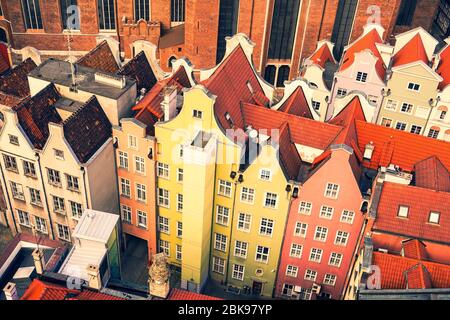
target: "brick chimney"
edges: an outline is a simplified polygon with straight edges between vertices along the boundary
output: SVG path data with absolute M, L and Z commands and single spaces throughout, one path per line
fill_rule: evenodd
M 89 279 L 88 283 L 89 287 L 94 289 L 99 290 L 102 288 L 102 285 L 100 276 L 99 267 L 95 265 L 90 264 L 87 268 L 87 272 Z
M 18 300 L 18 296 L 17 292 L 16 285 L 15 283 L 9 282 L 4 288 L 3 290 L 6 297 L 6 300 Z
M 36 271 L 37 274 L 43 274 L 44 270 L 45 263 L 44 259 L 44 255 L 42 251 L 42 250 L 36 248 L 32 253 L 32 256 L 33 258 Z
M 149 291 L 150 295 L 166 299 L 170 291 L 170 274 L 167 261 L 167 258 L 164 253 L 160 253 L 153 256 L 153 263 L 149 269 Z

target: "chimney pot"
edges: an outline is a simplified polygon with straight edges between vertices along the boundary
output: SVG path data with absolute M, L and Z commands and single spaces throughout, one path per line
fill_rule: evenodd
M 6 300 L 18 300 L 18 296 L 17 291 L 16 284 L 12 282 L 8 282 L 6 286 L 5 286 L 3 290 L 6 298 Z

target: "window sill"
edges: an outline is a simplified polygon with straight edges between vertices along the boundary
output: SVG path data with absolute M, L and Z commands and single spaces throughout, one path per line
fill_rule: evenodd
M 67 190 L 72 191 L 70 192 L 81 193 L 80 189 L 70 188 L 68 186 Z
M 37 176 L 35 175 L 29 174 L 25 174 L 24 173 L 25 177 L 33 179 L 37 179 Z
M 58 214 L 63 215 L 64 215 L 65 217 L 66 213 L 65 211 L 54 210 L 53 212 Z
M 59 184 L 57 183 L 49 182 L 49 185 L 54 186 L 52 187 L 62 188 L 62 186 L 59 182 Z
M 43 204 L 41 203 L 35 203 L 31 202 L 31 206 L 32 205 L 39 208 L 43 208 Z
M 10 168 L 5 168 L 7 171 L 12 172 L 18 174 L 19 173 L 18 169 Z

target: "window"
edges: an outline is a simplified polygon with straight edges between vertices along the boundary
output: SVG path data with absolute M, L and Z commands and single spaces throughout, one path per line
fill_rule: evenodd
M 241 201 L 244 202 L 253 204 L 254 202 L 255 193 L 255 189 L 246 187 L 242 187 L 241 194 Z
M 42 218 L 35 216 L 35 222 L 36 230 L 42 233 L 48 234 L 47 233 L 47 227 L 46 220 Z
M 145 174 L 145 161 L 143 157 L 135 156 L 135 170 L 136 172 L 141 174 Z
M 114 0 L 97 0 L 98 7 L 99 29 L 102 30 L 112 30 L 116 29 L 115 14 Z
M 19 223 L 24 226 L 28 227 L 32 226 L 31 225 L 28 212 L 27 212 L 21 210 L 17 210 L 18 215 L 19 219 Z
M 244 276 L 245 268 L 243 265 L 235 264 L 233 264 L 233 268 L 232 277 L 234 279 L 242 281 L 244 280 Z
M 56 186 L 60 186 L 61 185 L 60 172 L 53 169 L 47 169 L 48 171 L 48 175 L 49 183 Z
M 272 219 L 262 218 L 261 221 L 260 225 L 260 229 L 259 234 L 261 235 L 268 236 L 272 236 L 273 232 L 274 225 L 274 221 Z
M 390 128 L 392 125 L 392 120 L 387 118 L 382 118 L 381 124 L 382 126 Z
M 343 97 L 347 95 L 347 90 L 343 88 L 338 88 L 337 91 L 337 97 Z
M 408 103 L 403 103 L 401 107 L 400 111 L 406 113 L 411 113 L 412 111 L 413 105 Z
M 294 285 L 290 284 L 285 284 L 287 283 L 283 284 L 282 293 L 283 296 L 287 296 L 290 297 L 292 295 L 294 287 Z
M 321 103 L 317 101 L 312 100 L 312 106 L 314 110 L 319 111 L 320 109 L 320 107 Z
M 226 252 L 227 242 L 227 236 L 226 236 L 222 234 L 215 233 L 215 239 L 214 248 L 217 250 Z
M 286 276 L 295 277 L 297 277 L 298 271 L 298 267 L 296 266 L 291 265 L 287 265 L 286 272 Z
M 25 198 L 22 185 L 14 182 L 10 182 L 11 188 L 11 190 L 13 198 L 20 200 L 25 200 Z
M 53 202 L 53 206 L 54 212 L 61 213 L 65 213 L 65 202 L 63 198 L 55 196 L 52 196 Z
M 397 121 L 395 129 L 396 128 L 398 130 L 404 131 L 406 128 L 406 123 L 398 122 Z
M 243 213 L 239 213 L 237 227 L 238 230 L 248 232 L 250 231 L 251 221 L 251 215 L 249 214 Z
M 136 183 L 136 190 L 137 200 L 142 202 L 146 202 L 146 186 L 142 184 L 138 183 Z
M 309 261 L 316 262 L 320 263 L 321 262 L 323 250 L 321 249 L 316 248 L 312 248 L 310 252 Z
M 325 192 L 325 197 L 335 199 L 338 197 L 339 187 L 339 185 L 331 183 L 327 183 L 327 184 Z
M 312 210 L 312 203 L 303 201 L 301 201 L 299 207 L 299 213 L 307 215 L 310 215 Z
M 359 1 L 357 0 L 340 0 L 337 4 L 337 10 L 334 19 L 334 23 L 332 32 L 331 37 L 331 41 L 335 44 L 333 52 L 334 56 L 339 61 L 344 50 L 344 47 L 348 45 L 352 29 L 356 11 Z
M 367 81 L 367 78 L 368 74 L 364 72 L 357 72 L 356 81 L 360 82 L 364 82 L 363 83 Z
M 408 216 L 409 207 L 400 205 L 398 211 L 397 216 L 398 214 L 398 218 L 399 217 L 407 218 Z
M 264 204 L 264 207 L 271 208 L 275 209 L 277 206 L 277 199 L 278 195 L 273 193 L 267 192 L 266 192 Z
M 320 216 L 321 218 L 330 219 L 331 221 L 333 213 L 334 212 L 334 208 L 327 206 L 323 206 L 321 207 Z
M 22 0 L 22 7 L 24 20 L 26 29 L 43 29 L 40 6 L 39 0 Z
M 388 100 L 387 101 L 387 102 L 385 106 L 385 109 L 390 110 L 391 110 L 395 111 L 397 107 L 398 103 L 399 102 L 390 99 Z
M 271 171 L 267 169 L 261 169 L 260 174 L 260 178 L 261 180 L 270 181 L 271 179 Z
M 228 0 L 226 1 L 220 1 L 219 8 L 219 16 L 217 44 L 216 55 L 216 63 L 218 64 L 223 58 L 225 53 L 226 47 L 226 43 L 225 38 L 229 36 L 233 36 L 237 30 L 238 16 L 239 4 L 239 0 Z M 183 20 L 184 22 L 184 15 Z
M 136 22 L 142 19 L 146 21 L 150 21 L 150 0 L 134 0 L 134 17 Z
M 225 259 L 224 259 L 217 257 L 213 256 L 212 260 L 213 264 L 213 272 L 215 272 L 220 274 L 224 274 L 225 272 Z
M 177 171 L 177 181 L 179 182 L 183 182 L 184 176 L 184 169 L 178 168 Z
M 420 85 L 415 83 L 410 83 L 412 82 L 408 83 L 408 90 L 417 91 L 417 93 L 420 89 Z
M 32 177 L 36 177 L 36 174 L 35 167 L 34 163 L 27 161 L 23 161 L 24 174 L 27 176 Z
M 123 221 L 127 223 L 131 223 L 132 222 L 132 218 L 131 215 L 132 211 L 131 207 L 122 204 L 121 206 L 121 210 L 122 220 Z
M 354 215 L 356 214 L 352 211 L 347 210 L 343 210 L 342 215 L 341 213 L 340 221 L 346 223 L 352 224 L 354 220 Z
M 194 109 L 193 112 L 193 117 L 198 119 L 202 119 L 203 113 L 202 111 Z
M 436 129 L 430 129 L 428 135 L 428 137 L 432 138 L 437 139 L 437 138 L 439 134 L 440 130 Z
M 68 175 L 66 174 L 67 183 L 67 187 L 69 190 L 78 191 L 79 191 L 79 187 L 78 178 L 74 176 Z
M 137 210 L 137 224 L 139 227 L 147 229 L 147 213 L 140 210 Z
M 182 232 L 183 228 L 182 226 L 182 222 L 178 221 L 177 222 L 177 237 L 182 238 Z
M 32 188 L 29 188 L 31 203 L 31 204 L 39 206 L 42 206 L 41 196 L 40 195 L 40 191 Z
M 5 168 L 10 171 L 18 172 L 18 168 L 17 166 L 16 159 L 17 158 L 6 155 L 3 155 L 4 158 Z
M 136 136 L 130 135 L 128 135 L 128 147 L 130 148 L 137 149 L 137 140 Z
M 167 179 L 169 178 L 169 165 L 164 163 L 158 162 L 157 167 L 157 173 L 158 177 L 159 177 Z
M 218 205 L 217 208 L 216 223 L 223 225 L 228 225 L 229 219 L 229 208 Z
M 416 8 L 417 0 L 402 0 L 397 18 L 396 23 L 396 25 L 405 26 L 411 26 L 414 14 Z
M 57 149 L 53 149 L 55 158 L 60 160 L 64 160 L 64 152 L 61 150 Z
M 317 276 L 317 272 L 313 270 L 307 269 L 305 272 L 305 274 L 304 279 L 307 280 L 311 281 L 315 281 Z
M 349 237 L 349 233 L 344 231 L 337 231 L 335 240 L 334 244 L 338 245 L 345 246 L 347 245 L 348 237 Z
M 435 224 L 439 224 L 440 217 L 440 213 L 438 212 L 431 211 L 429 217 L 429 222 Z
M 169 223 L 169 219 L 165 217 L 161 216 L 158 217 L 159 225 L 159 230 L 161 233 L 170 234 Z
M 70 202 L 71 210 L 73 218 L 81 218 L 83 212 L 82 205 L 79 203 L 71 201 L 68 202 Z M 130 222 L 131 220 L 131 208 L 130 210 Z
M 246 258 L 247 256 L 247 254 L 248 244 L 249 243 L 237 240 L 235 242 L 235 246 L 234 255 L 237 257 Z
M 439 119 L 442 120 L 444 120 L 446 116 L 447 112 L 446 110 L 442 110 L 439 115 Z
M 336 282 L 336 277 L 337 279 L 336 275 L 330 274 L 325 274 L 323 282 L 323 284 L 327 285 L 334 286 Z
M 339 253 L 332 252 L 329 259 L 329 263 L 327 263 L 331 266 L 338 267 L 340 267 L 343 257 L 343 255 Z
M 182 212 L 183 210 L 183 194 L 177 194 L 177 210 L 178 212 Z
M 169 191 L 164 189 L 159 188 L 158 191 L 158 205 L 164 207 L 169 208 Z
M 121 168 L 128 169 L 128 154 L 126 152 L 120 151 L 119 152 L 119 167 Z
M 302 249 L 303 249 L 302 245 L 294 243 L 291 244 L 290 252 L 290 256 L 293 257 L 297 258 L 301 258 L 302 253 Z
M 256 254 L 255 261 L 265 263 L 267 263 L 269 258 L 269 248 L 267 247 L 262 246 L 258 245 L 256 249 Z
M 170 245 L 169 241 L 161 240 L 159 240 L 159 242 L 160 252 L 165 254 L 168 257 L 170 257 Z
M 126 179 L 122 178 L 120 178 L 121 190 L 121 195 L 130 198 L 131 196 L 131 194 L 130 181 Z
M 63 225 L 57 224 L 58 232 L 58 238 L 66 241 L 70 241 L 70 234 L 69 229 L 68 227 Z
M 231 182 L 226 181 L 222 180 L 219 180 L 219 187 L 218 194 L 221 195 L 229 197 L 231 196 L 232 189 L 232 185 Z
M 62 19 L 63 29 L 68 30 L 80 30 L 79 14 L 78 7 L 71 7 L 73 6 L 77 6 L 77 0 L 61 0 L 61 17 Z
M 378 101 L 378 97 L 373 95 L 368 95 L 368 100 L 370 104 L 375 105 L 376 105 Z
M 326 241 L 328 230 L 326 227 L 317 226 L 315 231 L 314 240 L 323 242 L 327 242 Z
M 176 245 L 176 259 L 181 261 L 182 259 L 182 246 L 180 245 Z
M 297 222 L 295 227 L 294 236 L 302 237 L 304 238 L 306 237 L 307 229 L 308 225 L 305 223 Z
M 9 140 L 10 144 L 17 145 L 17 146 L 19 145 L 19 141 L 17 136 L 13 135 L 9 135 Z
M 185 20 L 185 0 L 171 0 L 171 22 L 184 22 Z
M 287 65 L 280 65 L 278 68 L 276 86 L 279 88 L 284 87 L 284 82 L 289 79 L 290 67 Z
M 417 125 L 412 125 L 410 131 L 410 133 L 416 134 L 420 134 L 422 129 L 422 127 Z

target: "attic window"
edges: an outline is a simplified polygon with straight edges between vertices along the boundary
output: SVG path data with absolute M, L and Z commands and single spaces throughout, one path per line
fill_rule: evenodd
M 408 89 L 414 91 L 418 92 L 420 89 L 420 84 L 413 83 L 409 82 L 411 83 L 408 83 Z
M 202 111 L 194 109 L 193 112 L 193 117 L 198 119 L 202 119 L 203 113 Z
M 59 159 L 60 160 L 64 160 L 64 153 L 63 151 L 58 149 L 54 149 L 54 154 L 55 158 Z
M 438 224 L 439 224 L 440 217 L 440 213 L 438 212 L 431 211 L 429 217 L 429 223 Z
M 252 95 L 254 94 L 254 91 L 252 86 L 250 82 L 251 81 L 247 81 L 246 83 L 249 90 Z
M 398 217 L 407 218 L 408 216 L 409 211 L 409 207 L 401 205 L 400 204 L 397 215 Z
M 14 145 L 19 145 L 19 141 L 17 136 L 13 135 L 9 135 L 9 142 Z

